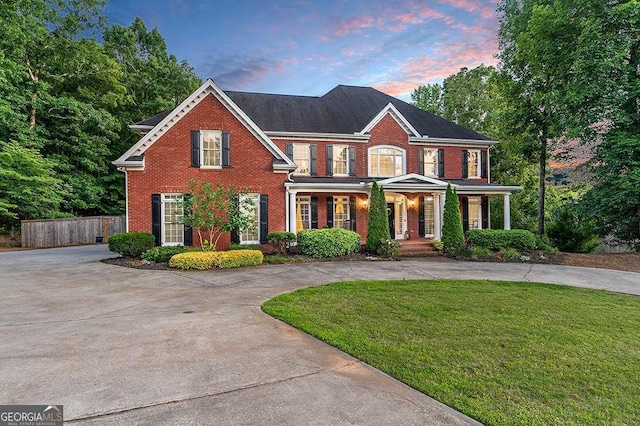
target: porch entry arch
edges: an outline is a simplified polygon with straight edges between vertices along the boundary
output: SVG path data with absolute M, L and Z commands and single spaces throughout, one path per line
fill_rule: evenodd
M 387 216 L 390 222 L 389 225 L 390 229 L 393 233 L 390 235 L 392 239 L 399 240 L 404 240 L 404 237 L 407 230 L 407 197 L 402 194 L 391 192 L 385 192 L 385 198 L 387 205 Z

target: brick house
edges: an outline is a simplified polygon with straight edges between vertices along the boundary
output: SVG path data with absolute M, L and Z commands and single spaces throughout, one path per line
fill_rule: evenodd
M 175 219 L 180 215 L 180 200 L 191 179 L 246 189 L 255 201 L 255 229 L 224 236 L 218 245 L 224 250 L 234 238 L 241 243 L 263 243 L 268 232 L 285 230 L 295 232 L 308 228 L 341 227 L 356 231 L 366 239 L 368 198 L 374 178 L 385 189 L 391 235 L 395 239 L 440 238 L 445 192 L 448 181 L 458 192 L 465 229 L 489 227 L 489 195 L 502 195 L 504 200 L 504 229 L 510 229 L 509 193 L 521 188 L 490 183 L 489 156 L 494 141 L 369 87 L 338 86 L 321 97 L 279 95 L 224 91 L 209 79 L 173 111 L 161 113 L 131 126 L 142 138 L 113 163 L 126 174 L 126 203 L 127 231 L 153 232 L 159 245 L 191 244 L 194 236 Z

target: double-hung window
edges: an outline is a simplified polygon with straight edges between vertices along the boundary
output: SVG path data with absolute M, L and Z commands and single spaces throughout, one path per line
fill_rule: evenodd
M 184 226 L 182 222 L 183 212 L 183 207 L 182 203 L 183 199 L 183 194 L 162 194 L 161 203 L 162 218 L 161 227 L 162 225 L 161 233 L 162 239 L 161 244 L 169 246 L 174 245 L 182 245 L 184 236 Z
M 222 155 L 222 131 L 212 131 L 208 130 L 200 132 L 201 140 L 200 148 L 201 150 L 201 167 L 221 167 L 222 165 L 221 161 Z
M 311 196 L 300 196 L 296 198 L 296 233 L 306 229 L 311 229 L 312 225 L 311 202 Z
M 299 174 L 310 174 L 310 144 L 297 144 L 293 144 L 293 159 L 294 163 L 298 166 L 294 173 Z
M 389 146 L 382 146 L 380 147 L 373 147 L 369 149 L 369 176 L 382 177 L 386 177 L 399 176 L 405 174 L 405 151 L 400 148 Z
M 468 229 L 482 229 L 482 220 L 481 197 L 468 197 Z
M 481 178 L 481 155 L 479 150 L 467 150 L 466 153 L 466 160 L 467 174 L 463 177 L 474 178 Z
M 425 176 L 436 177 L 438 176 L 438 149 L 424 149 L 423 154 L 423 173 Z
M 349 147 L 346 145 L 333 145 L 333 175 L 347 175 L 349 172 L 348 168 L 349 162 Z

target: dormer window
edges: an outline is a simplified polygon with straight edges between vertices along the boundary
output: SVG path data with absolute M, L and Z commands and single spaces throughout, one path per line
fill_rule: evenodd
M 369 176 L 376 177 L 389 177 L 398 176 L 406 174 L 405 150 L 391 146 L 377 146 L 375 147 L 369 148 Z
M 192 167 L 209 168 L 213 169 L 230 167 L 230 142 L 229 132 L 218 130 L 193 130 L 191 133 L 191 153 Z

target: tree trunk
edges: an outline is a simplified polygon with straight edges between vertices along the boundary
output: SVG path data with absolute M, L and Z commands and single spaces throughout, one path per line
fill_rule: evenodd
M 543 134 L 542 137 L 540 153 L 539 174 L 539 196 L 538 219 L 538 235 L 543 236 L 545 232 L 545 203 L 546 181 L 546 172 L 547 150 L 547 141 L 546 134 Z

